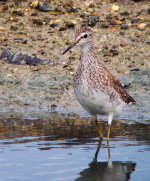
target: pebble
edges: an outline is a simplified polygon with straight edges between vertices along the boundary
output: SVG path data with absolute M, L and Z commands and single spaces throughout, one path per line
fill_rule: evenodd
M 74 28 L 75 26 L 75 24 L 71 22 L 67 22 L 69 23 L 66 23 L 66 27 L 69 28 Z
M 4 27 L 0 27 L 0 32 L 3 32 L 5 30 Z
M 50 27 L 53 28 L 58 28 L 60 26 L 58 24 L 54 23 L 50 24 Z
M 19 10 L 15 10 L 11 13 L 14 15 L 20 16 L 24 16 L 24 11 L 23 13 L 21 9 L 17 9 Z
M 129 71 L 139 71 L 141 69 L 137 68 L 134 68 Z
M 91 13 L 95 12 L 95 9 L 93 8 L 89 8 L 88 7 L 87 12 Z
M 0 13 L 3 13 L 7 11 L 8 9 L 8 5 L 6 4 L 0 4 Z
M 127 44 L 129 43 L 125 40 L 121 40 L 120 45 L 122 47 L 129 45 Z
M 67 9 L 67 12 L 70 13 L 77 13 L 78 11 L 78 9 L 76 8 L 70 7 L 72 8 Z
M 92 27 L 94 27 L 95 26 L 98 21 L 99 23 L 99 16 L 90 16 L 88 20 L 88 25 Z
M 114 3 L 111 8 L 113 11 L 118 11 L 119 10 L 119 6 L 118 5 L 114 5 Z
M 129 29 L 129 26 L 126 24 L 122 24 L 121 27 L 121 29 L 125 30 Z
M 125 16 L 129 16 L 131 14 L 127 11 L 123 11 L 125 12 L 121 12 L 120 15 Z
M 145 30 L 147 24 L 143 23 L 140 24 L 136 27 L 140 30 Z
M 112 56 L 116 56 L 120 53 L 115 49 L 110 49 L 110 54 L 111 52 Z
M 119 34 L 123 36 L 124 34 L 125 36 L 125 32 L 122 31 L 121 30 Z
M 18 26 L 11 26 L 10 29 L 14 31 L 17 31 L 19 29 Z
M 51 19 L 49 16 L 45 16 L 44 19 L 45 24 L 46 23 L 49 23 Z
M 61 27 L 60 26 L 59 31 L 63 31 L 67 30 L 67 27 Z
M 53 10 L 47 2 L 39 2 L 38 9 L 43 12 L 48 12 Z
M 30 7 L 35 8 L 37 8 L 39 5 L 39 1 L 36 0 L 36 1 L 31 2 Z
M 42 26 L 43 25 L 43 21 L 40 19 L 32 19 L 33 24 L 35 25 Z

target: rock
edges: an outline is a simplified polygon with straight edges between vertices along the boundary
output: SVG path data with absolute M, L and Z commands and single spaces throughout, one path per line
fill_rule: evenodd
M 10 29 L 14 31 L 16 31 L 20 28 L 17 26 L 11 26 Z
M 4 27 L 0 27 L 0 32 L 2 32 L 6 29 Z
M 88 25 L 92 27 L 96 25 L 97 22 L 99 22 L 99 16 L 90 16 L 88 20 Z
M 15 10 L 11 13 L 14 15 L 20 16 L 24 16 L 24 12 L 20 9 L 16 10 Z
M 129 45 L 127 44 L 129 43 L 125 40 L 121 40 L 120 45 L 122 47 Z
M 110 20 L 110 21 L 111 26 L 112 25 L 119 25 L 123 23 L 119 20 L 113 19 Z
M 33 24 L 35 25 L 42 26 L 43 25 L 43 21 L 40 19 L 32 19 Z
M 129 26 L 126 24 L 122 24 L 121 27 L 121 29 L 125 30 L 129 29 Z
M 50 27 L 54 28 L 58 28 L 59 26 L 59 25 L 55 23 L 51 23 L 53 24 L 50 24 Z
M 59 31 L 63 31 L 67 30 L 67 27 L 61 27 L 60 26 Z
M 137 68 L 134 68 L 129 71 L 139 71 L 141 69 Z
M 77 8 L 71 7 L 72 8 L 68 8 L 67 11 L 69 13 L 77 13 L 78 11 L 78 9 Z
M 11 64 L 15 64 L 19 65 L 20 64 L 35 65 L 47 64 L 51 62 L 48 60 L 43 60 L 34 56 L 30 56 L 25 54 L 19 53 L 21 52 L 17 53 L 14 53 L 7 49 L 5 49 L 2 52 L 1 56 L 0 54 L 0 60 L 2 60 L 6 61 L 6 62 Z
M 147 24 L 143 23 L 140 24 L 136 27 L 140 30 L 145 30 Z
M 32 11 L 31 16 L 37 16 L 39 14 L 37 12 L 33 12 Z
M 112 56 L 116 56 L 120 53 L 115 49 L 110 49 L 110 54 L 111 52 Z
M 119 10 L 119 6 L 118 5 L 114 5 L 114 3 L 111 8 L 113 11 L 118 11 Z
M 125 12 L 121 12 L 120 15 L 123 16 L 129 16 L 131 14 L 127 11 L 123 11 Z
M 38 8 L 39 4 L 39 1 L 33 1 L 32 3 L 31 1 L 30 7 L 34 8 Z
M 43 12 L 48 12 L 53 10 L 47 2 L 39 2 L 39 4 L 38 9 Z
M 30 7 L 35 8 L 42 12 L 46 12 L 53 11 L 56 9 L 51 8 L 49 4 L 50 3 L 39 1 L 33 1 L 30 5 Z
M 45 16 L 44 19 L 45 24 L 46 23 L 49 23 L 51 19 L 49 16 Z
M 75 26 L 75 24 L 71 22 L 67 22 L 69 23 L 66 23 L 66 27 L 69 28 L 74 28 Z
M 8 5 L 6 4 L 0 4 L 0 13 L 3 13 L 7 11 L 8 9 Z
M 102 22 L 101 24 L 101 28 L 108 28 L 110 24 L 107 22 Z
M 14 41 L 17 43 L 27 44 L 27 40 L 22 38 L 14 38 Z
M 90 13 L 96 12 L 95 11 L 95 9 L 93 8 L 88 8 L 86 11 Z
M 121 30 L 119 34 L 123 36 L 124 34 L 125 36 L 125 32 L 122 31 Z
M 138 24 L 140 20 L 139 18 L 135 19 L 132 19 L 131 22 L 133 24 Z

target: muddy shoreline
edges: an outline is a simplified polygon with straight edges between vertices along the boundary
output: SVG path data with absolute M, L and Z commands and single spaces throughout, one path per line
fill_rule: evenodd
M 72 41 L 74 28 L 84 25 L 88 25 L 94 31 L 96 46 L 96 51 L 100 59 L 117 78 L 120 78 L 123 83 L 130 85 L 127 89 L 136 100 L 138 104 L 127 114 L 125 113 L 122 118 L 125 119 L 149 123 L 150 115 L 150 110 L 149 106 L 150 102 L 150 62 L 149 60 L 150 54 L 149 50 L 150 46 L 150 15 L 149 13 L 150 1 L 139 1 L 141 2 L 128 1 L 124 2 L 118 1 L 114 3 L 101 1 L 99 3 L 93 1 L 89 4 L 78 3 L 79 1 L 61 4 L 56 1 L 52 1 L 49 5 L 56 10 L 59 6 L 59 11 L 42 12 L 38 9 L 30 6 L 30 1 L 10 1 L 5 3 L 0 3 L 0 9 L 1 13 L 0 18 L 0 55 L 4 49 L 9 49 L 14 52 L 19 52 L 34 56 L 35 55 L 40 58 L 50 60 L 52 64 L 35 66 L 23 65 L 17 65 L 9 64 L 3 60 L 0 60 L 0 92 L 1 96 L 0 103 L 0 113 L 1 117 L 43 118 L 53 112 L 60 114 L 73 115 L 77 115 L 83 118 L 90 117 L 83 111 L 81 111 L 72 91 L 72 82 L 73 76 L 79 61 L 79 49 L 77 48 L 64 56 L 60 55 L 64 49 Z M 112 8 L 115 3 L 120 9 L 114 12 Z

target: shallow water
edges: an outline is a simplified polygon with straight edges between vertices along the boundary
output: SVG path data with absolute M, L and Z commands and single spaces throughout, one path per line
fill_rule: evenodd
M 71 137 L 70 134 L 64 135 L 61 130 L 54 130 L 52 135 L 51 130 L 40 126 L 39 130 L 34 125 L 34 129 L 24 124 L 21 128 L 21 130 L 16 131 L 14 125 L 14 131 L 8 133 L 12 128 L 11 123 L 7 121 L 5 119 L 5 125 L 7 123 L 9 130 L 1 132 L 0 149 L 0 180 L 5 181 L 43 181 L 96 181 L 100 180 L 109 181 L 122 181 L 126 180 L 137 181 L 148 181 L 150 177 L 149 168 L 150 170 L 150 147 L 149 126 L 144 126 L 144 128 L 141 126 L 134 125 L 132 129 L 127 126 L 126 135 L 124 136 L 119 136 L 122 134 L 116 133 L 112 134 L 112 137 L 110 141 L 110 156 L 109 156 L 108 148 L 105 140 L 103 141 L 97 160 L 97 162 L 93 159 L 97 148 L 98 138 L 90 138 L 90 130 L 86 136 L 84 132 L 79 131 L 76 137 Z M 68 127 L 68 131 L 72 128 Z M 28 136 L 23 136 L 28 134 Z M 16 126 L 17 122 L 15 122 Z

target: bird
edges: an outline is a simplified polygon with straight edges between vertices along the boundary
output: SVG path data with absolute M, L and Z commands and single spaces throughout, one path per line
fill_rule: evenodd
M 112 121 L 114 116 L 121 114 L 124 109 L 130 105 L 135 104 L 136 102 L 133 97 L 130 96 L 124 88 L 120 81 L 115 78 L 111 73 L 97 56 L 95 52 L 95 49 L 93 33 L 91 29 L 87 27 L 83 27 L 76 29 L 74 34 L 76 39 L 63 51 L 62 55 L 63 55 L 74 47 L 76 46 L 80 46 L 80 61 L 76 72 L 73 79 L 73 84 L 74 92 L 80 105 L 92 116 L 95 121 L 98 130 L 99 138 L 103 139 L 104 136 L 103 133 L 102 125 L 98 122 L 97 117 L 99 115 L 104 115 L 108 116 L 108 124 L 107 141 L 109 141 Z

